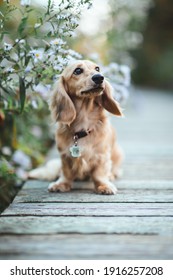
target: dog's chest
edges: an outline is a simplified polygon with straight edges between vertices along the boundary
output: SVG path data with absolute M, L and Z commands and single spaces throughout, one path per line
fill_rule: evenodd
M 91 172 L 100 160 L 100 158 L 102 155 L 95 150 L 93 149 L 92 145 L 88 144 L 82 145 L 82 143 L 80 143 L 79 146 L 81 150 L 80 152 L 80 156 L 78 157 L 71 157 L 71 155 L 70 155 L 72 162 L 72 167 L 73 173 L 74 173 L 76 178 L 80 179 L 84 179 L 86 177 L 90 176 Z
M 68 149 L 70 153 L 69 155 L 73 158 L 78 158 L 82 157 L 84 159 L 88 162 L 93 154 L 94 150 L 94 144 L 91 139 L 92 139 L 92 136 L 90 135 L 92 132 L 92 131 L 90 132 L 81 130 L 81 131 L 78 132 L 79 135 L 83 133 L 84 136 L 80 137 L 78 137 L 75 133 L 75 135 L 71 144 L 68 148 Z

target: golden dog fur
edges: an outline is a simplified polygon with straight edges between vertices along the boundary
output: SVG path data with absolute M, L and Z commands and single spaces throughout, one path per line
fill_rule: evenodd
M 96 85 L 92 78 L 94 75 L 99 74 L 99 67 L 93 62 L 86 60 L 80 60 L 66 67 L 54 88 L 50 102 L 50 110 L 54 121 L 59 123 L 56 133 L 56 142 L 61 158 L 61 167 L 60 176 L 58 180 L 50 184 L 48 189 L 52 192 L 66 192 L 71 190 L 72 184 L 75 179 L 82 180 L 89 176 L 94 182 L 96 193 L 103 194 L 116 194 L 116 188 L 112 180 L 117 177 L 122 159 L 122 152 L 116 142 L 116 135 L 107 115 L 107 111 L 117 116 L 123 116 L 118 103 L 114 99 L 112 95 L 112 89 L 109 83 L 104 79 L 101 84 Z M 74 143 L 74 134 L 79 131 L 89 131 L 88 136 L 78 139 L 78 145 L 81 150 L 81 157 L 72 157 L 69 150 Z M 58 166 L 57 168 L 57 177 L 58 175 Z M 76 68 L 79 72 L 76 73 Z

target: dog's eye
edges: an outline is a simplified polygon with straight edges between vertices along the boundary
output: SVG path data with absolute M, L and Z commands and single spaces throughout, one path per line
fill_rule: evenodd
M 96 68 L 95 66 L 95 70 L 99 72 L 100 70 L 101 69 L 97 66 Z
M 81 68 L 76 68 L 73 73 L 73 74 L 77 75 L 81 75 L 79 74 L 83 73 L 83 69 Z

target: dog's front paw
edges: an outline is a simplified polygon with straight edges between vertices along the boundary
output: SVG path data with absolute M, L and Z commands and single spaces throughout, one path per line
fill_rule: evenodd
M 117 188 L 111 183 L 107 184 L 105 184 L 99 185 L 96 189 L 96 193 L 106 195 L 115 195 L 117 192 Z
M 51 183 L 50 183 L 48 187 L 48 190 L 51 192 L 69 192 L 71 189 L 71 184 L 70 184 L 66 182 L 57 182 L 59 181 Z

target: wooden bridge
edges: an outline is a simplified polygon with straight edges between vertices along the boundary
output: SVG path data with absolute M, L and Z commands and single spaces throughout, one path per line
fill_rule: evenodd
M 48 183 L 39 181 L 28 181 L 8 208 L 2 214 L 0 218 L 0 259 L 173 259 L 173 253 L 173 96 L 166 93 L 140 90 L 133 90 L 125 111 L 125 119 L 113 119 L 113 123 L 117 129 L 119 141 L 125 152 L 126 156 L 124 163 L 124 174 L 121 180 L 116 181 L 119 191 L 116 196 L 106 196 L 93 194 L 92 183 L 84 182 L 76 182 L 73 190 L 69 193 L 48 193 L 47 189 Z

